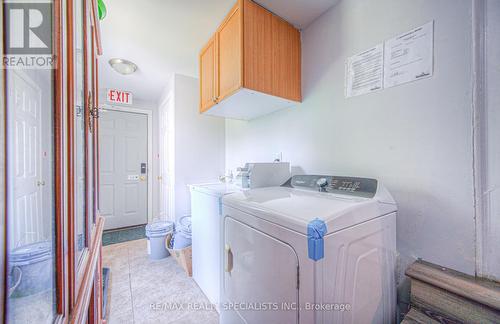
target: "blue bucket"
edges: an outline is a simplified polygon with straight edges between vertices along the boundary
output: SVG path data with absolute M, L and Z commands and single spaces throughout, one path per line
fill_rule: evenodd
M 192 242 L 191 227 L 191 216 L 182 216 L 179 220 L 176 226 L 176 230 L 173 241 L 173 249 L 182 249 L 191 246 Z

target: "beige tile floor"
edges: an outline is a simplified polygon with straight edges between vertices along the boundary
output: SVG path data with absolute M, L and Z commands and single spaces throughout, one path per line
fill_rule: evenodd
M 211 306 L 208 300 L 193 280 L 185 274 L 184 270 L 180 267 L 172 257 L 156 261 L 148 260 L 146 239 L 127 242 L 110 245 L 103 247 L 103 265 L 110 268 L 110 286 L 108 298 L 108 323 L 114 324 L 143 323 L 218 324 L 218 314 Z

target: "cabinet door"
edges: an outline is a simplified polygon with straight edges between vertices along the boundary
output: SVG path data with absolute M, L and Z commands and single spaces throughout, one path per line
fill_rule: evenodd
M 216 93 L 217 101 L 220 101 L 231 94 L 242 86 L 242 50 L 243 46 L 242 37 L 242 21 L 240 3 L 237 3 L 230 12 L 218 30 L 216 36 L 217 49 L 218 53 L 217 68 L 217 91 Z
M 254 90 L 269 94 L 273 94 L 273 77 L 272 70 L 274 45 L 272 39 L 273 35 L 272 26 L 273 14 L 258 4 L 252 1 L 244 1 L 243 17 L 244 25 L 243 33 L 244 35 L 244 74 L 243 79 L 245 88 Z
M 85 103 L 87 128 L 87 161 L 86 165 L 87 179 L 86 187 L 87 187 L 88 222 L 92 227 L 96 223 L 98 207 L 98 149 L 98 86 L 97 82 L 98 52 L 98 41 L 97 36 L 98 30 L 95 24 L 93 12 L 93 0 L 86 0 L 86 13 L 85 17 L 86 21 L 85 28 L 85 68 L 86 80 L 85 87 L 86 101 Z
M 57 293 L 57 271 L 61 271 L 62 264 L 56 259 L 56 252 L 59 247 L 57 237 L 60 233 L 56 227 L 58 208 L 55 204 L 57 180 L 54 160 L 56 147 L 53 140 L 56 132 L 54 118 L 56 99 L 53 95 L 55 70 L 51 69 L 31 68 L 5 69 L 7 117 L 5 125 L 7 129 L 6 138 L 7 149 L 6 156 L 7 197 L 6 224 L 1 230 L 5 231 L 6 241 L 2 241 L 6 255 L 6 278 L 2 278 L 6 284 L 5 297 L 6 316 L 5 323 L 47 323 L 56 321 L 62 300 Z
M 300 32 L 291 25 L 277 16 L 273 16 L 272 21 L 272 30 L 271 35 L 273 47 L 272 64 L 272 94 L 284 98 L 290 99 L 296 101 L 301 101 L 301 47 Z
M 85 42 L 85 12 L 85 0 L 72 0 L 72 7 L 73 30 L 72 53 L 72 76 L 71 78 L 72 86 L 70 90 L 71 99 L 69 105 L 71 107 L 69 128 L 71 135 L 69 153 L 71 161 L 70 164 L 69 188 L 71 204 L 70 210 L 72 217 L 73 236 L 71 242 L 73 246 L 74 265 L 75 275 L 78 274 L 84 260 L 83 256 L 87 253 L 88 244 L 89 238 L 88 234 L 89 226 L 87 219 L 88 211 L 87 188 L 87 147 L 88 115 L 86 94 L 87 82 L 86 84 L 85 59 L 86 51 Z M 79 280 L 75 278 L 78 283 Z
M 1 151 L 0 202 L 2 213 L 0 224 L 0 249 L 1 265 L 0 322 L 5 323 L 63 323 L 69 320 L 64 315 L 65 306 L 64 281 L 65 268 L 62 217 L 63 209 L 61 205 L 62 191 L 61 153 L 62 123 L 62 98 L 61 85 L 62 67 L 60 59 L 46 65 L 38 59 L 41 52 L 32 51 L 29 57 L 35 58 L 32 66 L 5 67 L 2 72 L 1 99 L 5 106 L 0 113 Z M 28 21 L 22 17 L 31 17 L 32 10 L 39 13 L 38 19 L 45 24 L 37 31 L 39 48 L 43 48 L 42 55 L 60 55 L 62 50 L 60 17 L 61 9 L 59 1 L 45 1 L 41 3 L 4 3 L 4 17 L 20 22 L 20 28 L 28 28 Z M 28 42 L 23 42 L 23 33 L 13 33 L 14 29 L 7 24 L 3 28 L 3 36 L 9 35 L 11 44 L 21 44 L 19 58 L 27 57 Z
M 215 37 L 214 35 L 200 53 L 199 61 L 200 67 L 200 112 L 204 112 L 214 105 L 216 103 L 215 84 L 216 86 L 215 76 L 216 64 L 215 60 L 216 56 Z

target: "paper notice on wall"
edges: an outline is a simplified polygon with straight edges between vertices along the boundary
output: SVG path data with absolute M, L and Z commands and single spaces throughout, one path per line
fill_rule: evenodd
M 351 97 L 380 90 L 383 85 L 383 45 L 380 44 L 376 46 L 356 55 L 349 57 L 346 64 L 346 97 Z
M 401 84 L 429 77 L 433 75 L 433 37 L 434 23 L 433 21 L 393 38 L 385 42 L 384 57 L 384 88 L 392 87 Z

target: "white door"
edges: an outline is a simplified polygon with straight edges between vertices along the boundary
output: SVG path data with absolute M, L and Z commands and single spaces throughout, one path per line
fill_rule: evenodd
M 167 121 L 168 115 L 167 113 L 171 100 L 169 97 L 160 107 L 159 114 L 159 166 L 160 170 L 158 179 L 159 183 L 159 217 L 162 219 L 168 219 L 168 204 L 169 190 L 168 165 L 168 125 Z
M 8 73 L 9 97 L 8 107 L 11 107 L 7 128 L 13 144 L 9 149 L 8 156 L 13 173 L 8 174 L 10 185 L 14 196 L 9 200 L 12 216 L 9 221 L 11 237 L 8 245 L 13 248 L 19 246 L 43 240 L 43 229 L 44 225 L 41 214 L 43 209 L 42 191 L 46 180 L 42 178 L 41 138 L 42 117 L 41 112 L 41 91 L 26 73 L 13 70 Z
M 100 152 L 99 156 L 100 164 L 100 207 L 101 215 L 106 216 L 105 229 L 113 229 L 145 224 L 148 220 L 147 210 L 148 204 L 148 141 L 147 137 L 148 131 L 147 115 L 134 113 L 110 110 L 106 110 L 101 113 L 99 134 Z
M 225 231 L 224 280 L 224 302 L 243 306 L 254 305 L 261 310 L 237 310 L 233 312 L 222 312 L 222 323 L 238 323 L 259 324 L 263 323 L 284 324 L 298 323 L 298 258 L 293 248 L 285 243 L 229 217 L 225 217 L 224 225 Z M 264 310 L 263 307 L 271 307 Z M 243 320 L 237 320 L 238 316 Z

